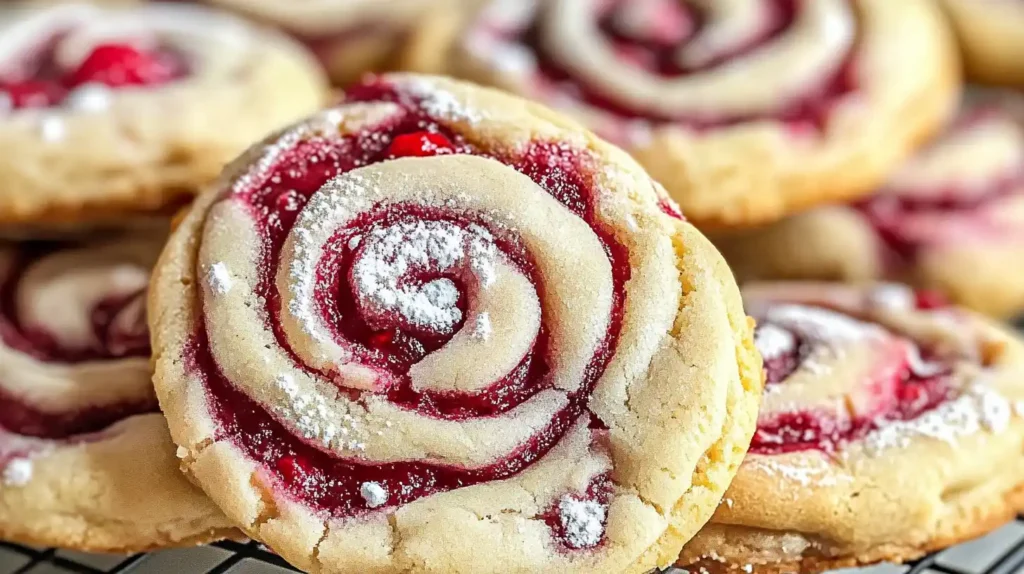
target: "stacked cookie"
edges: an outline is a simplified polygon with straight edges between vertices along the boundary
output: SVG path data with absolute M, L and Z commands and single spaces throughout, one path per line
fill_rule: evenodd
M 1024 95 L 972 87 L 963 95 L 957 32 L 971 79 L 1013 82 L 1021 77 L 993 32 L 1018 8 L 990 2 L 907 0 L 513 0 L 213 1 L 170 5 L 111 0 L 107 8 L 36 1 L 0 15 L 0 167 L 0 400 L 0 535 L 11 541 L 126 552 L 247 534 L 304 570 L 316 572 L 644 572 L 674 564 L 704 571 L 789 572 L 904 559 L 989 531 L 1024 508 L 1024 346 L 1008 328 L 947 301 L 1003 317 L 1024 308 L 1023 240 Z M 397 68 L 462 77 L 506 91 L 427 74 L 359 75 Z M 346 92 L 326 107 L 328 77 Z M 777 279 L 833 280 L 841 283 L 751 283 Z
M 0 535 L 10 541 L 102 551 L 130 552 L 169 545 L 192 544 L 238 534 L 229 520 L 180 473 L 178 457 L 152 387 L 145 299 L 149 275 L 167 237 L 170 215 L 216 175 L 224 163 L 267 132 L 319 108 L 326 93 L 326 82 L 308 54 L 278 34 L 256 28 L 236 18 L 187 5 L 152 5 L 120 11 L 70 4 L 54 8 L 0 7 L 0 256 L 0 463 L 3 468 L 0 495 Z

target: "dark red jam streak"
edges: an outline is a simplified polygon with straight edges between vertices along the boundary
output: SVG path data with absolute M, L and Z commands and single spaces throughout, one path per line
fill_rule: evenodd
M 930 243 L 923 238 L 909 234 L 904 230 L 907 218 L 925 215 L 930 216 L 970 217 L 993 203 L 1024 192 L 1024 163 L 1007 173 L 994 176 L 986 182 L 982 191 L 972 190 L 969 194 L 955 183 L 936 190 L 896 190 L 874 195 L 854 205 L 869 221 L 886 247 L 896 268 L 913 261 L 922 247 L 926 247 Z M 949 129 L 953 131 L 969 129 L 972 125 L 995 116 L 1005 116 L 1003 112 L 991 107 L 983 107 L 961 117 Z M 987 221 L 978 213 L 977 228 L 979 236 L 988 233 L 998 235 L 1003 234 L 994 224 Z M 942 229 L 935 229 L 936 234 L 942 234 Z M 1006 230 L 1011 233 L 1016 230 Z
M 112 327 L 113 320 L 121 310 L 135 299 L 136 295 L 102 300 L 92 311 L 92 323 L 96 338 L 101 343 L 98 347 L 82 349 L 63 348 L 47 334 L 23 329 L 19 324 L 15 307 L 15 293 L 25 262 L 42 255 L 55 247 L 41 245 L 25 248 L 23 257 L 5 282 L 0 285 L 0 338 L 5 346 L 30 356 L 41 362 L 67 364 L 150 356 L 148 333 L 118 334 Z M 47 411 L 21 401 L 16 397 L 0 389 L 0 427 L 10 432 L 26 436 L 53 439 L 60 439 L 101 430 L 120 420 L 132 415 L 158 411 L 157 399 L 140 402 L 126 402 L 71 411 Z
M 606 93 L 576 77 L 559 59 L 559 55 L 547 51 L 541 39 L 539 20 L 512 38 L 527 46 L 536 54 L 543 83 L 551 89 L 565 91 L 592 106 L 606 111 L 625 120 L 642 119 L 658 123 L 678 123 L 697 129 L 713 129 L 767 119 L 783 122 L 798 134 L 807 131 L 819 132 L 827 123 L 829 115 L 837 101 L 857 89 L 853 53 L 847 54 L 840 66 L 803 97 L 783 104 L 778 110 L 767 114 L 705 117 L 659 115 L 648 110 L 637 109 L 619 99 L 617 94 Z M 691 25 L 678 33 L 657 35 L 642 40 L 621 34 L 615 23 L 615 12 L 630 0 L 616 0 L 607 3 L 598 18 L 598 27 L 622 59 L 651 73 L 667 78 L 681 77 L 702 72 L 764 47 L 789 31 L 800 9 L 800 0 L 762 0 L 769 5 L 772 20 L 760 35 L 751 38 L 749 42 L 698 67 L 682 67 L 676 60 L 677 51 L 698 33 L 707 20 L 700 11 L 684 2 L 662 2 L 663 10 L 674 10 L 683 12 L 661 16 L 664 21 L 688 20 Z
M 74 70 L 61 69 L 55 59 L 56 48 L 63 33 L 57 35 L 12 70 L 6 70 L 0 77 L 0 95 L 6 94 L 13 108 L 44 108 L 60 105 L 75 88 L 87 84 L 100 84 L 113 88 L 161 85 L 186 75 L 187 70 L 183 56 L 167 48 L 141 49 L 128 44 L 108 43 L 97 45 Z
M 483 468 L 469 469 L 412 461 L 388 464 L 368 464 L 353 460 L 341 460 L 297 438 L 223 376 L 209 351 L 205 326 L 200 326 L 185 357 L 193 374 L 205 380 L 213 412 L 223 434 L 262 466 L 286 493 L 331 516 L 351 516 L 369 511 L 358 490 L 364 482 L 376 481 L 388 492 L 387 506 L 403 505 L 427 495 L 512 476 L 542 457 L 581 416 L 588 416 L 592 430 L 603 427 L 587 410 L 588 397 L 614 351 L 621 326 L 625 286 L 630 274 L 627 252 L 596 219 L 587 156 L 557 143 L 536 141 L 516 153 L 503 149 L 481 149 L 445 127 L 443 120 L 429 116 L 416 99 L 377 79 L 350 90 L 347 102 L 387 101 L 397 103 L 403 112 L 371 129 L 338 139 L 306 139 L 284 154 L 266 177 L 229 199 L 246 203 L 263 230 L 266 265 L 258 291 L 265 299 L 270 317 L 276 315 L 280 300 L 273 278 L 285 237 L 309 196 L 335 175 L 402 155 L 424 155 L 428 152 L 471 154 L 495 158 L 525 174 L 590 225 L 604 245 L 612 267 L 614 293 L 608 332 L 585 374 L 579 391 L 569 395 L 569 405 L 556 413 L 547 426 L 499 462 Z M 407 370 L 419 358 L 444 344 L 445 339 L 397 328 L 382 332 L 371 329 L 356 312 L 347 280 L 352 255 L 347 239 L 382 224 L 403 220 L 444 220 L 462 226 L 477 224 L 493 233 L 496 246 L 535 283 L 539 297 L 544 298 L 544 282 L 517 236 L 493 224 L 481 214 L 435 210 L 415 205 L 381 205 L 338 232 L 320 266 L 317 281 L 320 309 L 345 341 L 359 350 L 359 360 L 388 377 L 388 399 L 425 416 L 452 419 L 493 416 L 505 412 L 550 385 L 547 329 L 542 325 L 540 334 L 518 367 L 480 394 L 419 393 L 410 387 Z M 279 343 L 287 350 L 287 342 L 275 320 L 271 322 Z M 458 276 L 448 277 L 465 289 Z M 459 304 L 465 310 L 465 291 Z
M 863 381 L 863 391 L 886 394 L 874 397 L 880 407 L 868 416 L 858 416 L 839 421 L 825 413 L 810 411 L 776 413 L 760 418 L 749 452 L 757 454 L 776 454 L 799 451 L 817 450 L 832 454 L 845 443 L 860 439 L 888 422 L 911 420 L 940 405 L 951 397 L 947 371 L 925 377 L 916 375 L 908 364 L 903 364 L 896 374 L 897 380 Z M 789 331 L 796 339 L 796 346 L 793 351 L 765 362 L 766 382 L 768 387 L 784 383 L 814 349 L 814 342 L 802 338 L 799 333 Z M 936 299 L 930 295 L 919 298 L 919 309 L 935 309 Z

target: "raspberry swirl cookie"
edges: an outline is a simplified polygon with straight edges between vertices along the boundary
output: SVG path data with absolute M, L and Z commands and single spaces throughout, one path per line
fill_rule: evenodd
M 758 425 L 750 451 L 712 522 L 684 548 L 680 562 L 714 571 L 805 572 L 883 561 L 901 561 L 983 533 L 1011 518 L 1024 504 L 1024 345 L 1004 328 L 961 309 L 940 306 L 935 299 L 892 284 L 862 287 L 821 284 L 760 284 L 743 289 L 747 310 L 759 320 L 754 341 L 764 357 L 767 382 Z
M 958 35 L 968 75 L 978 81 L 991 84 L 1024 86 L 1024 34 L 1024 4 L 1018 0 L 942 0 Z
M 724 262 L 693 227 L 663 211 L 663 192 L 628 156 L 538 105 L 498 92 L 439 78 L 398 75 L 351 89 L 345 103 L 263 141 L 230 166 L 217 189 L 201 197 L 172 237 L 156 269 L 151 296 L 158 393 L 176 442 L 186 450 L 185 469 L 238 524 L 300 568 L 321 572 L 641 572 L 673 562 L 681 545 L 711 514 L 747 447 L 760 391 L 760 366 L 738 295 Z
M 150 269 L 162 242 L 147 238 L 129 237 L 75 244 L 33 243 L 0 243 L 0 538 L 23 543 L 112 552 L 127 552 L 208 541 L 235 531 L 221 512 L 180 474 L 178 460 L 152 388 L 144 298 Z
M 774 220 L 789 212 L 825 201 L 860 196 L 874 188 L 919 140 L 937 128 L 952 109 L 957 91 L 958 71 L 954 44 L 937 8 L 927 1 L 851 0 L 687 0 L 499 0 L 490 2 L 461 27 L 451 24 L 451 14 L 438 14 L 425 21 L 422 40 L 410 45 L 409 65 L 415 69 L 442 69 L 454 74 L 495 84 L 572 112 L 600 134 L 626 148 L 659 180 L 698 226 L 741 226 Z
M 310 55 L 290 41 L 227 15 L 193 6 L 160 3 L 126 8 L 108 8 L 79 4 L 33 7 L 0 6 L 0 182 L 0 224 L 41 224 L 114 217 L 119 213 L 160 210 L 194 192 L 196 187 L 214 178 L 222 167 L 249 143 L 319 107 L 325 93 L 325 82 Z
M 972 91 L 959 115 L 943 135 L 905 164 L 876 195 L 851 205 L 819 208 L 764 228 L 719 236 L 714 239 L 741 281 L 775 278 L 862 280 L 885 277 L 943 291 L 962 304 L 992 315 L 1007 316 L 1024 310 L 1024 276 L 1013 272 L 1024 259 L 1024 96 L 1007 92 Z
M 363 73 L 393 68 L 402 45 L 408 40 L 411 26 L 429 11 L 445 12 L 460 9 L 461 6 L 479 0 L 308 0 L 301 2 L 286 0 L 203 0 L 207 3 L 236 11 L 256 19 L 282 28 L 304 43 L 320 59 L 334 83 L 344 86 L 356 81 Z

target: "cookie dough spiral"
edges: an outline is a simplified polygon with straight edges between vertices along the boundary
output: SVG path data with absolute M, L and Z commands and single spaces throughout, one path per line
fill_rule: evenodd
M 695 416 L 694 402 L 718 403 L 709 434 L 683 449 L 685 461 L 658 461 L 657 468 L 695 463 L 711 444 L 744 432 L 721 426 L 746 407 L 726 406 L 747 381 L 749 365 L 697 350 L 687 359 L 701 369 L 724 358 L 727 383 L 700 399 L 674 390 L 682 359 L 673 348 L 688 337 L 673 327 L 688 310 L 716 304 L 683 288 L 687 259 L 681 241 L 699 255 L 705 247 L 652 181 L 624 155 L 532 104 L 474 87 L 426 77 L 398 76 L 369 82 L 350 91 L 346 102 L 268 139 L 229 167 L 220 189 L 202 198 L 165 253 L 153 294 L 158 350 L 158 388 L 175 436 L 190 451 L 189 472 L 251 532 L 301 567 L 340 571 L 343 567 L 403 571 L 424 563 L 466 572 L 512 564 L 513 569 L 630 568 L 663 560 L 639 550 L 660 546 L 674 506 L 688 488 L 651 467 L 649 445 L 676 442 L 655 420 L 673 410 Z M 735 349 L 737 338 L 726 313 L 711 347 Z M 639 546 L 623 538 L 626 523 L 642 525 Z M 216 489 L 217 476 L 247 488 Z M 275 506 L 247 504 L 255 492 Z M 178 424 L 185 419 L 209 421 L 190 428 Z M 445 546 L 453 535 L 473 544 Z M 290 528 L 302 528 L 299 538 L 282 536 Z
M 752 284 L 743 291 L 748 311 L 760 321 L 754 339 L 764 358 L 767 382 L 757 429 L 748 455 L 713 520 L 684 548 L 679 564 L 720 570 L 817 572 L 855 564 L 908 560 L 953 543 L 978 536 L 1011 517 L 1024 505 L 1020 492 L 1024 460 L 1018 447 L 1024 434 L 1024 344 L 1002 326 L 945 303 L 933 294 L 893 284 L 863 286 L 811 283 Z
M 738 227 L 764 223 L 808 205 L 865 195 L 927 134 L 935 130 L 954 104 L 958 86 L 954 41 L 936 6 L 916 0 L 896 4 L 882 0 L 686 0 L 492 0 L 467 18 L 435 13 L 424 19 L 419 40 L 408 48 L 408 65 L 417 70 L 435 70 L 488 82 L 568 111 L 603 136 L 627 148 L 652 173 L 700 226 Z

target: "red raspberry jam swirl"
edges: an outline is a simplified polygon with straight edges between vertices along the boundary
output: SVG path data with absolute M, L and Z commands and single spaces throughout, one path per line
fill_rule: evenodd
M 99 88 L 118 89 L 128 87 L 156 87 L 178 79 L 187 74 L 186 64 L 182 55 L 166 47 L 141 47 L 134 44 L 110 42 L 95 45 L 75 67 L 67 68 L 57 61 L 57 53 L 63 39 L 70 32 L 63 32 L 44 44 L 40 49 L 0 74 L 0 109 L 48 108 L 64 105 L 90 105 L 80 100 L 86 97 L 87 91 Z
M 24 378 L 36 385 L 55 376 L 46 369 L 66 369 L 62 378 L 75 379 L 77 371 L 99 373 L 102 365 L 131 360 L 149 361 L 149 342 L 144 307 L 148 269 L 127 265 L 96 269 L 106 276 L 101 279 L 94 273 L 82 273 L 70 279 L 54 272 L 54 264 L 70 253 L 63 244 L 21 244 L 16 250 L 4 251 L 0 245 L 0 335 L 2 362 L 9 362 L 5 377 Z M 88 440 L 84 435 L 97 432 L 128 416 L 157 411 L 156 399 L 151 392 L 136 393 L 134 398 L 73 408 L 52 408 L 37 396 L 46 388 L 33 388 L 34 399 L 23 399 L 10 386 L 16 384 L 12 380 L 0 380 L 0 426 L 6 433 L 48 439 L 65 439 L 78 435 L 75 440 Z M 69 287 L 81 291 L 72 296 L 66 291 Z M 102 294 L 97 289 L 111 289 Z
M 798 304 L 772 303 L 760 318 L 755 334 L 755 343 L 764 358 L 766 377 L 765 404 L 749 452 L 757 454 L 770 454 L 814 450 L 832 453 L 891 422 L 913 420 L 949 400 L 954 395 L 948 380 L 952 366 L 937 357 L 922 358 L 926 353 L 914 342 L 887 330 L 879 324 L 865 322 L 827 308 Z M 816 399 L 786 394 L 785 405 L 800 401 L 814 403 L 792 411 L 789 405 L 779 412 L 772 407 L 772 395 L 794 392 L 799 396 L 808 392 Z M 927 306 L 933 305 L 932 297 L 924 296 L 919 301 Z M 843 373 L 833 369 L 846 369 L 857 372 Z M 793 384 L 805 387 L 794 391 Z M 865 369 L 863 361 L 871 361 Z
M 785 82 L 777 102 L 740 105 L 727 112 L 708 107 L 713 97 L 683 98 L 677 110 L 670 108 L 674 92 L 702 79 L 726 73 L 735 65 L 751 66 L 748 74 L 757 74 L 755 60 L 778 49 L 799 25 L 822 25 L 836 14 L 820 17 L 817 6 L 795 0 L 753 0 L 734 12 L 727 6 L 674 0 L 592 0 L 587 3 L 597 46 L 585 45 L 592 53 L 571 54 L 576 47 L 564 48 L 552 39 L 554 27 L 575 29 L 567 10 L 543 4 L 530 14 L 499 1 L 481 17 L 467 37 L 464 49 L 512 75 L 526 72 L 529 95 L 557 103 L 567 100 L 582 102 L 617 119 L 627 132 L 637 119 L 650 124 L 679 123 L 695 129 L 712 129 L 768 119 L 783 123 L 795 133 L 818 132 L 824 127 L 836 102 L 857 90 L 853 65 L 855 30 L 839 26 L 844 31 L 833 35 L 828 46 L 809 47 L 829 53 L 828 62 L 814 65 L 822 75 L 813 82 Z M 610 58 L 633 74 L 664 84 L 665 102 L 639 105 L 637 101 L 622 94 L 632 88 L 626 77 L 607 79 L 607 74 L 625 76 L 610 68 L 601 79 L 580 60 Z M 852 9 L 845 0 L 824 8 L 853 20 Z M 600 130 L 614 140 L 622 140 L 606 130 Z M 563 37 L 571 38 L 566 29 L 559 29 Z M 577 10 L 571 18 L 582 17 Z M 623 85 L 610 85 L 618 79 Z
M 412 94 L 413 90 L 376 80 L 348 91 L 347 103 L 393 103 L 394 113 L 370 126 L 342 136 L 315 135 L 288 140 L 256 172 L 246 175 L 213 208 L 229 203 L 243 205 L 261 241 L 258 284 L 251 286 L 273 329 L 274 343 L 289 351 L 297 367 L 330 378 L 331 373 L 309 366 L 289 344 L 280 303 L 287 294 L 275 279 L 292 233 L 309 211 L 316 211 L 330 179 L 358 168 L 406 158 L 456 154 L 494 159 L 522 173 L 553 197 L 574 221 L 583 221 L 595 238 L 596 256 L 607 260 L 612 288 L 610 315 L 591 356 L 582 363 L 578 390 L 565 392 L 566 401 L 519 445 L 486 465 L 473 467 L 419 461 L 371 463 L 325 451 L 323 445 L 298 436 L 227 378 L 208 341 L 210 321 L 204 314 L 185 359 L 193 376 L 203 379 L 221 435 L 242 449 L 286 495 L 332 517 L 349 517 L 383 507 L 396 507 L 433 494 L 513 476 L 544 456 L 573 426 L 593 421 L 587 407 L 589 396 L 615 350 L 621 328 L 625 285 L 631 276 L 627 251 L 597 219 L 589 155 L 558 142 L 534 141 L 521 148 L 484 147 L 466 140 L 447 126 L 442 103 Z M 312 293 L 311 312 L 372 382 L 356 390 L 350 383 L 339 391 L 358 402 L 385 400 L 405 413 L 435 421 L 486 422 L 507 414 L 553 386 L 557 366 L 551 325 L 541 316 L 537 333 L 507 373 L 473 391 L 425 389 L 412 384 L 411 367 L 468 331 L 475 334 L 488 326 L 468 323 L 488 273 L 472 253 L 487 253 L 526 280 L 543 300 L 553 285 L 518 234 L 484 213 L 397 202 L 376 205 L 333 232 L 308 278 Z M 590 501 L 600 506 L 603 489 L 594 487 L 594 492 L 575 494 L 566 510 L 570 529 L 583 537 L 562 539 L 567 548 L 576 548 L 602 522 Z M 440 255 L 426 262 L 402 259 L 401 250 L 422 240 L 462 244 L 469 256 L 454 252 L 446 263 Z M 422 307 L 402 287 L 415 287 L 435 305 Z M 217 289 L 204 292 L 204 307 L 227 284 L 213 277 Z M 397 265 L 403 274 L 393 288 L 381 289 Z M 601 424 L 589 424 L 593 435 L 602 434 Z
M 994 105 L 967 108 L 943 136 L 909 162 L 881 192 L 855 205 L 875 229 L 886 250 L 886 255 L 897 267 L 915 259 L 922 249 L 967 243 L 1004 242 L 1024 243 L 1020 216 L 1014 216 L 1014 205 L 1024 204 L 1024 135 L 1020 120 Z M 937 181 L 935 173 L 947 174 L 945 181 Z M 965 155 L 985 151 L 983 157 Z M 955 170 L 950 167 L 964 164 Z

